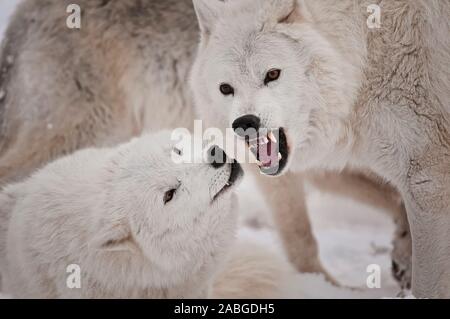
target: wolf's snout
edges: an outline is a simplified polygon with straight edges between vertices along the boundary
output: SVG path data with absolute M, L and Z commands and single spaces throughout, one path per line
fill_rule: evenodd
M 208 157 L 208 163 L 210 163 L 213 168 L 217 169 L 222 167 L 226 164 L 227 160 L 227 156 L 225 152 L 220 147 L 216 146 L 212 146 L 208 151 L 207 155 Z
M 233 126 L 232 124 L 233 129 L 237 135 L 243 138 L 247 137 L 251 138 L 253 136 L 249 136 L 249 134 L 254 134 L 255 136 L 256 137 L 261 126 L 261 122 L 260 118 L 254 115 L 246 115 L 241 117 L 234 121 Z

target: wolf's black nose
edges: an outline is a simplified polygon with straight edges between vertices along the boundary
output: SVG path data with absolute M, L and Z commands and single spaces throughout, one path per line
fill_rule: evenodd
M 235 120 L 232 126 L 236 134 L 241 137 L 248 137 L 257 136 L 257 134 L 260 128 L 261 124 L 260 118 L 254 115 L 245 115 Z
M 213 168 L 217 169 L 225 165 L 227 160 L 227 158 L 226 154 L 220 147 L 216 146 L 212 146 L 208 151 L 208 162 Z

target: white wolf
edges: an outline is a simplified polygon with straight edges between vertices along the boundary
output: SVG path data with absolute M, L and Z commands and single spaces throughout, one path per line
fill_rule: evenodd
M 9 186 L 0 196 L 2 219 L 0 259 L 5 291 L 17 297 L 38 298 L 203 298 L 208 296 L 213 277 L 235 237 L 237 213 L 234 207 L 233 190 L 243 174 L 239 164 L 174 164 L 171 152 L 183 152 L 171 146 L 169 133 L 165 132 L 152 136 L 145 136 L 113 149 L 87 149 L 52 163 L 22 183 Z M 81 289 L 68 289 L 66 268 L 73 263 L 81 268 Z
M 74 2 L 70 0 L 27 0 L 22 2 L 11 19 L 0 53 L 0 158 L 0 185 L 18 181 L 53 160 L 86 147 L 112 146 L 149 131 L 192 126 L 195 118 L 188 81 L 189 73 L 199 43 L 199 30 L 193 5 L 191 0 L 128 0 L 124 1 L 80 0 L 76 2 L 82 10 L 82 29 L 67 29 L 67 6 Z M 318 258 L 317 247 L 306 213 L 305 200 L 298 193 L 286 200 L 286 195 L 281 198 L 276 194 L 284 192 L 275 185 L 271 189 L 270 206 L 277 211 L 285 212 L 295 210 L 301 220 L 298 231 L 303 239 L 295 243 L 295 263 L 299 271 L 318 272 L 323 271 Z
M 201 108 L 195 115 L 188 82 L 190 69 L 198 48 L 199 30 L 191 0 L 128 0 L 124 1 L 82 0 L 75 1 L 83 10 L 81 30 L 66 28 L 67 8 L 72 0 L 24 0 L 12 17 L 1 48 L 0 59 L 0 185 L 21 180 L 51 161 L 86 147 L 112 146 L 126 141 L 145 132 L 178 127 L 191 127 L 195 117 L 207 120 L 209 125 L 228 127 L 231 109 Z M 275 180 L 259 179 L 269 206 L 273 211 L 291 260 L 300 272 L 317 272 L 324 271 L 319 260 L 317 247 L 306 211 L 305 199 L 302 193 L 303 182 L 291 174 Z M 315 178 L 330 191 L 338 191 L 393 211 L 402 211 L 402 207 L 397 200 L 387 201 L 391 196 L 363 176 L 327 174 L 327 183 Z M 348 183 L 343 184 L 341 178 L 352 176 Z M 406 262 L 400 264 L 408 264 L 410 253 L 406 250 Z M 249 23 L 241 20 L 244 29 Z M 403 236 L 407 244 L 410 236 Z M 405 228 L 397 233 L 404 234 Z
M 367 22 L 369 1 L 317 1 L 313 0 L 221 1 L 194 0 L 202 31 L 202 41 L 198 58 L 193 69 L 192 81 L 197 106 L 206 113 L 216 113 L 235 128 L 267 128 L 279 132 L 277 139 L 271 134 L 261 141 L 277 151 L 273 160 L 261 161 L 261 172 L 277 176 L 289 169 L 296 171 L 318 167 L 341 170 L 345 167 L 355 167 L 369 170 L 391 182 L 399 191 L 406 206 L 413 238 L 413 292 L 418 297 L 450 297 L 450 106 L 450 48 L 450 3 L 446 1 L 381 1 L 382 23 L 381 29 L 369 29 Z

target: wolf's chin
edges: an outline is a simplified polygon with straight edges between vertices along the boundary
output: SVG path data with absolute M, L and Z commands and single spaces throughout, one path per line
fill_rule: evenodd
M 231 169 L 229 178 L 227 182 L 222 188 L 216 195 L 214 195 L 212 202 L 216 201 L 221 197 L 226 194 L 239 184 L 239 183 L 243 176 L 243 171 L 241 165 L 236 161 L 234 161 L 231 165 Z

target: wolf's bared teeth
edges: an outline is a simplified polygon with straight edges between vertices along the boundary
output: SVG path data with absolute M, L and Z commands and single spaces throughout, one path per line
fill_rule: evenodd
M 263 163 L 261 161 L 257 160 L 256 159 L 256 164 L 261 167 L 263 166 Z
M 281 161 L 283 157 L 281 153 L 279 151 L 278 156 L 278 160 Z
M 263 136 L 262 138 L 261 136 L 260 143 L 262 145 L 264 145 L 269 143 L 269 139 L 265 136 Z
M 278 143 L 277 139 L 276 138 L 272 131 L 270 131 L 268 135 L 268 137 L 272 142 L 277 143 Z

